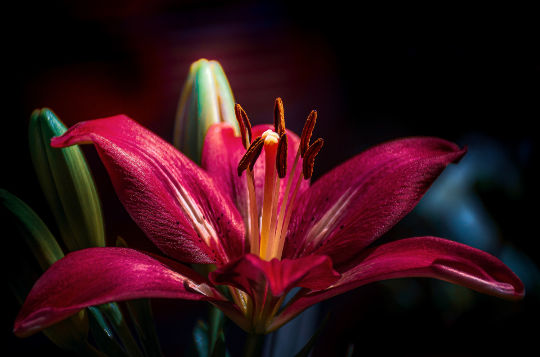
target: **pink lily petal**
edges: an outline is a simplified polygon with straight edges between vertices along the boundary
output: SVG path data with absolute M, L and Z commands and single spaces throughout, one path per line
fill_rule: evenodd
M 392 242 L 367 250 L 358 260 L 357 265 L 342 274 L 341 279 L 325 291 L 300 293 L 294 300 L 276 319 L 273 324 L 273 328 L 277 328 L 306 308 L 318 302 L 372 282 L 389 279 L 407 277 L 427 277 L 439 279 L 467 287 L 479 292 L 511 300 L 517 300 L 524 296 L 525 290 L 522 282 L 507 266 L 494 256 L 480 250 L 456 242 L 434 237 L 417 237 Z
M 219 123 L 210 127 L 206 136 L 202 154 L 201 166 L 214 178 L 223 185 L 223 188 L 233 200 L 241 213 L 246 219 L 248 209 L 246 175 L 245 171 L 239 178 L 237 171 L 238 164 L 246 151 L 241 142 L 241 138 L 234 135 L 234 131 L 230 125 L 225 123 Z M 280 181 L 280 193 L 279 202 L 281 203 L 287 182 L 292 170 L 300 140 L 297 135 L 290 131 L 287 131 L 288 142 L 287 163 L 287 175 Z M 264 161 L 264 149 L 254 167 L 255 184 L 257 203 L 260 211 L 262 205 L 262 201 L 264 185 L 264 174 L 265 170 Z M 260 136 L 264 131 L 274 128 L 269 125 L 259 125 L 252 128 L 253 138 Z M 309 181 L 305 180 L 300 184 L 299 195 L 309 187 Z M 301 159 L 296 167 L 301 169 Z M 295 175 L 295 180 L 299 175 Z
M 93 143 L 108 171 L 118 196 L 134 220 L 157 246 L 167 255 L 186 262 L 207 263 L 223 263 L 244 254 L 244 232 L 243 223 L 240 215 L 231 201 L 205 172 L 165 141 L 124 115 L 112 117 L 79 123 L 68 130 L 64 135 L 52 139 L 51 143 L 53 147 L 62 147 L 86 143 Z
M 14 333 L 19 336 L 25 336 L 47 327 L 78 312 L 85 307 L 103 304 L 108 302 L 151 297 L 197 300 L 224 301 L 220 294 L 213 288 L 209 282 L 190 269 L 169 259 L 152 257 L 132 249 L 122 248 L 91 248 L 70 253 L 50 267 L 34 285 L 15 321 Z
M 220 267 L 209 275 L 210 279 L 215 285 L 230 285 L 244 291 L 254 298 L 264 296 L 268 288 L 273 296 L 281 297 L 294 287 L 298 286 L 314 290 L 320 290 L 326 288 L 339 279 L 340 275 L 333 270 L 331 260 L 324 256 L 309 256 L 293 260 L 287 259 L 266 261 L 253 254 L 248 254 L 235 261 Z
M 458 161 L 467 151 L 452 143 L 438 138 L 409 138 L 389 142 L 376 146 L 360 154 L 329 172 L 316 182 L 300 198 L 297 205 L 284 252 L 284 257 L 296 257 L 310 254 L 329 255 L 336 266 L 351 258 L 387 231 L 413 209 L 417 203 L 436 178 L 448 164 Z

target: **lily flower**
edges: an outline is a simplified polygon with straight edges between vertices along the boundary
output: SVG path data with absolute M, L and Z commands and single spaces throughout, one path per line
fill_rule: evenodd
M 164 255 L 157 255 L 126 248 L 91 248 L 71 253 L 56 263 L 37 281 L 16 319 L 14 330 L 17 335 L 26 335 L 51 325 L 89 306 L 114 301 L 143 298 L 173 298 L 209 301 L 246 331 L 259 334 L 274 331 L 312 304 L 375 281 L 405 277 L 431 277 L 461 285 L 480 292 L 508 299 L 520 299 L 524 294 L 524 286 L 516 275 L 495 256 L 465 245 L 436 237 L 415 237 L 377 245 L 378 239 L 412 210 L 432 183 L 448 164 L 458 162 L 467 151 L 445 140 L 429 137 L 407 138 L 384 143 L 367 150 L 337 167 L 310 185 L 315 158 L 323 144 L 322 139 L 310 140 L 318 113 L 311 111 L 300 137 L 285 129 L 283 102 L 278 98 L 275 104 L 275 125 L 251 126 L 246 112 L 237 104 L 235 109 L 241 137 L 229 123 L 214 124 L 208 130 L 202 152 L 201 168 L 168 143 L 124 115 L 79 123 L 51 141 L 53 148 L 92 143 L 96 148 L 120 199 L 131 216 Z M 216 264 L 217 268 L 205 278 L 180 262 Z M 285 295 L 294 287 L 301 287 L 292 300 L 283 305 Z

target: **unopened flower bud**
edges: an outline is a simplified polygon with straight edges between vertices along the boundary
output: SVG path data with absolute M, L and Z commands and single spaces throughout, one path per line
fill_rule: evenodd
M 105 246 L 104 229 L 100 202 L 93 179 L 81 150 L 76 146 L 60 149 L 50 147 L 51 138 L 63 134 L 67 129 L 51 110 L 46 109 L 35 110 L 31 117 L 29 127 L 29 141 L 31 157 L 42 189 L 52 211 L 64 242 L 70 251 L 91 247 Z
M 203 144 L 208 129 L 211 125 L 221 122 L 227 122 L 233 126 L 238 135 L 239 131 L 234 110 L 234 97 L 226 76 L 220 64 L 216 61 L 209 61 L 205 59 L 200 59 L 192 64 L 187 78 L 181 93 L 174 129 L 174 146 L 195 162 L 200 163 Z

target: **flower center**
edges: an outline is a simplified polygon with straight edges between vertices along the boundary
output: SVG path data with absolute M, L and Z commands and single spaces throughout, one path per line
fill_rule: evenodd
M 310 140 L 314 127 L 317 115 L 316 111 L 311 112 L 305 124 L 292 168 L 287 177 L 287 154 L 288 142 L 285 127 L 283 104 L 281 99 L 277 98 L 275 103 L 274 118 L 275 130 L 267 130 L 259 137 L 252 140 L 251 126 L 247 115 L 238 103 L 235 108 L 236 116 L 239 123 L 243 144 L 246 149 L 246 153 L 239 162 L 238 169 L 239 177 L 246 170 L 248 197 L 247 235 L 250 243 L 250 252 L 257 255 L 266 260 L 276 258 L 281 259 L 288 228 L 297 194 L 302 181 L 310 179 L 313 172 L 314 159 L 322 147 L 323 139 L 318 139 L 310 145 Z M 265 153 L 265 168 L 264 187 L 262 201 L 262 209 L 259 214 L 253 174 L 254 165 L 263 149 Z M 283 194 L 280 188 L 284 187 Z M 298 165 L 301 160 L 302 164 Z

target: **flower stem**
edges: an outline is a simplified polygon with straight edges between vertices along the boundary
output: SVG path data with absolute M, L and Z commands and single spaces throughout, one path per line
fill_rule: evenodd
M 262 349 L 265 335 L 253 333 L 247 335 L 246 341 L 244 346 L 244 350 L 243 357 L 256 357 L 261 356 Z

